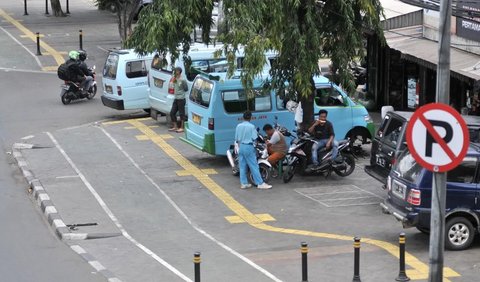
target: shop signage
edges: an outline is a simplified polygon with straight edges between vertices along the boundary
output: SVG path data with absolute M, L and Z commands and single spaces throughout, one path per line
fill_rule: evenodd
M 467 17 L 463 18 L 457 17 L 456 20 L 456 30 L 457 36 L 464 37 L 464 38 L 480 42 L 480 16 L 479 18 L 480 12 L 480 1 L 467 1 L 463 0 L 457 2 L 457 7 L 467 12 L 470 11 L 472 12 L 472 17 Z

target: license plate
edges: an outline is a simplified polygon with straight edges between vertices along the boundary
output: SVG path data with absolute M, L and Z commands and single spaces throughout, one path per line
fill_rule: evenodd
M 108 93 L 113 94 L 112 87 L 111 85 L 105 85 L 105 91 Z
M 155 87 L 159 88 L 163 88 L 164 80 L 163 80 L 153 77 L 154 85 Z
M 202 123 L 201 122 L 202 117 L 194 113 L 192 113 L 192 119 L 194 123 L 198 124 Z
M 381 157 L 381 156 L 377 154 L 376 157 L 376 162 L 379 166 L 386 167 L 386 163 L 385 159 Z
M 394 180 L 392 184 L 392 190 L 393 194 L 394 194 L 399 197 L 403 199 L 405 199 L 406 186 Z

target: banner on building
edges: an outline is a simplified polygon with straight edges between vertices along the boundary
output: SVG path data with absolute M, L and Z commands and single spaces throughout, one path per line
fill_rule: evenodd
M 469 0 L 469 1 L 462 0 L 457 2 L 457 10 L 461 10 L 465 14 L 469 14 L 473 16 L 463 18 L 457 17 L 456 21 L 456 25 L 457 35 L 458 36 L 468 39 L 480 42 L 480 1 L 473 1 Z

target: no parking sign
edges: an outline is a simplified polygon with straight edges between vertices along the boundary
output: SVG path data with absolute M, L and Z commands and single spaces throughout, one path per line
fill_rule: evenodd
M 445 172 L 454 168 L 460 164 L 465 156 L 469 145 L 469 133 L 465 121 L 457 111 L 449 106 L 439 103 L 432 103 L 421 107 L 413 114 L 407 126 L 406 137 L 408 147 L 413 157 L 420 165 L 433 172 Z

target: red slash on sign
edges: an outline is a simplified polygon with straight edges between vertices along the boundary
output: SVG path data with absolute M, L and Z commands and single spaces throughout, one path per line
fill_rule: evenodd
M 407 144 L 410 151 L 415 160 L 421 165 L 429 170 L 436 172 L 444 172 L 452 169 L 461 163 L 468 149 L 469 141 L 469 132 L 464 120 L 458 112 L 445 104 L 433 103 L 421 107 L 413 114 L 407 127 Z

